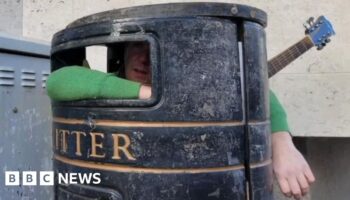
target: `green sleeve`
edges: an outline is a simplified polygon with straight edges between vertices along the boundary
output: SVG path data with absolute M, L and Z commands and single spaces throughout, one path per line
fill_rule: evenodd
M 87 99 L 133 99 L 138 98 L 140 87 L 140 83 L 135 82 L 120 78 L 112 74 L 109 74 L 79 66 L 71 66 L 69 67 L 64 67 L 54 72 L 49 76 L 46 84 L 49 97 L 53 100 L 58 101 L 67 101 Z
M 285 131 L 290 132 L 286 113 L 284 109 L 274 93 L 270 90 L 270 112 L 271 128 L 271 132 L 273 133 L 281 131 Z

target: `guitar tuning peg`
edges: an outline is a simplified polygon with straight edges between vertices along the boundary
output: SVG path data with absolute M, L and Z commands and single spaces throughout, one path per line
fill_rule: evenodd
M 314 23 L 314 17 L 310 17 L 307 21 L 307 22 L 311 27 Z
M 303 25 L 305 29 L 305 34 L 309 34 L 310 32 L 310 26 L 306 23 L 303 24 Z
M 327 43 L 328 43 L 332 40 L 329 38 L 328 38 L 324 41 Z
M 318 45 L 317 48 L 317 50 L 322 50 L 324 46 L 322 45 Z

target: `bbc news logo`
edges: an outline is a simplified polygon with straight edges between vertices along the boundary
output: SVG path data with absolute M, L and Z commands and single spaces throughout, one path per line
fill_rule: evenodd
M 53 186 L 54 184 L 55 175 L 53 171 L 41 171 L 38 173 L 35 171 L 23 171 L 20 175 L 20 171 L 5 171 L 5 186 L 17 186 L 21 185 L 26 186 L 34 186 L 38 185 L 43 186 Z M 100 184 L 101 182 L 100 173 L 57 173 L 58 184 Z

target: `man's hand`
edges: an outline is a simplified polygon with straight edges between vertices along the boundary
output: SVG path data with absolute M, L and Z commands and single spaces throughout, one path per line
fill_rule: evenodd
M 299 199 L 303 196 L 308 193 L 310 184 L 314 182 L 315 178 L 308 164 L 300 152 L 296 149 L 288 132 L 278 132 L 272 134 L 272 159 L 273 169 L 277 179 L 282 192 L 288 197 L 294 196 L 295 199 Z
M 151 87 L 149 86 L 141 85 L 139 92 L 139 99 L 147 99 L 151 97 Z

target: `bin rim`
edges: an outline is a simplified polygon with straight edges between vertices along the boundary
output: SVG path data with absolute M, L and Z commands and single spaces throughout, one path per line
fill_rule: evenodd
M 94 14 L 83 17 L 74 21 L 67 26 L 67 28 L 70 28 L 82 26 L 89 24 L 117 20 L 133 18 L 151 18 L 182 17 L 205 16 L 212 17 L 235 18 L 240 18 L 244 20 L 252 21 L 258 23 L 264 27 L 268 26 L 267 25 L 267 16 L 266 12 L 257 8 L 245 5 L 228 3 L 204 2 L 186 2 L 182 3 L 169 3 L 159 4 L 143 5 L 123 8 L 115 9 Z

